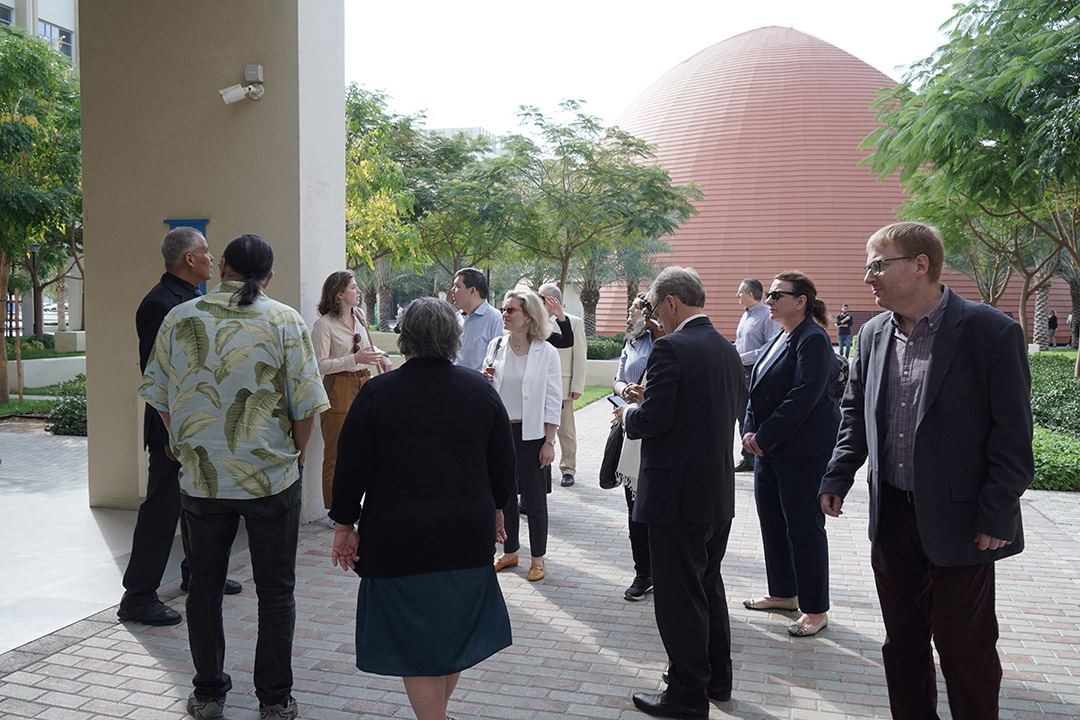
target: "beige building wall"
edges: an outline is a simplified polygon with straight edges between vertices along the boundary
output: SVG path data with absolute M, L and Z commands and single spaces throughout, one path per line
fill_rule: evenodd
M 140 378 L 134 317 L 138 303 L 163 272 L 160 244 L 169 218 L 206 218 L 210 249 L 216 259 L 230 239 L 242 233 L 258 233 L 276 249 L 275 275 L 267 293 L 301 311 L 311 325 L 323 277 L 344 265 L 344 148 L 343 3 L 339 0 L 198 0 L 179 3 L 113 2 L 83 3 L 80 11 L 84 181 L 90 506 L 134 508 L 141 502 L 138 477 L 144 461 L 139 424 L 142 415 L 136 393 Z M 242 82 L 246 63 L 264 67 L 265 93 L 261 100 L 224 104 L 217 90 Z M 309 453 L 310 479 L 304 492 L 306 517 L 322 514 L 316 470 L 321 462 L 321 441 L 315 439 Z

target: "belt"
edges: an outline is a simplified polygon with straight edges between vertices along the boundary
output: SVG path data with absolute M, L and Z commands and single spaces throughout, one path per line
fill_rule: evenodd
M 358 371 L 343 371 L 335 373 L 331 373 L 330 375 L 335 376 L 358 378 L 366 378 L 370 377 L 370 371 L 366 369 Z
M 904 490 L 896 487 L 888 482 L 882 481 L 885 487 L 886 488 L 909 504 L 913 506 L 915 505 L 915 501 L 914 492 L 910 490 Z

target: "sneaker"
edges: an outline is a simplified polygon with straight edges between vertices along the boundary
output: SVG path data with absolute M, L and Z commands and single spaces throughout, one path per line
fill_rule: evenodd
M 653 592 L 653 584 L 651 578 L 647 576 L 637 575 L 630 586 L 624 592 L 625 599 L 633 601 L 640 600 L 648 593 Z
M 259 716 L 261 720 L 294 720 L 298 715 L 298 707 L 294 698 L 290 696 L 286 704 L 271 705 L 267 705 L 260 703 Z
M 190 715 L 198 720 L 219 720 L 224 717 L 223 710 L 225 703 L 225 697 L 217 698 L 212 698 L 205 701 L 198 700 L 193 692 L 189 697 L 186 705 L 187 711 Z

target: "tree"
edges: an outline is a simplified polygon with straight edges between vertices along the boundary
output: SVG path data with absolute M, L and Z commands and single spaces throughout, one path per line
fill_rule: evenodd
M 26 258 L 31 241 L 45 233 L 63 233 L 78 213 L 81 171 L 78 88 L 67 60 L 44 40 L 27 35 L 18 28 L 0 26 L 0 297 L 6 297 L 12 263 Z M 6 363 L 0 363 L 0 402 L 9 400 Z
M 598 118 L 582 113 L 580 101 L 565 101 L 559 107 L 573 117 L 566 124 L 551 120 L 534 107 L 523 106 L 517 115 L 542 139 L 542 145 L 521 134 L 504 139 L 505 155 L 496 161 L 507 168 L 506 179 L 518 186 L 521 198 L 510 240 L 526 250 L 560 264 L 559 286 L 565 288 L 574 264 L 586 246 L 632 244 L 669 234 L 696 211 L 692 203 L 703 196 L 694 185 L 672 186 L 667 170 L 654 163 L 653 149 L 645 142 L 617 128 L 602 128 Z
M 580 289 L 580 298 L 584 309 L 583 320 L 586 336 L 596 336 L 596 308 L 599 301 L 602 288 L 617 279 L 617 261 L 610 242 L 590 244 L 582 250 L 574 277 Z
M 1080 218 L 1080 37 L 1079 9 L 1072 2 L 1016 0 L 971 0 L 949 22 L 949 40 L 930 57 L 918 63 L 897 87 L 881 91 L 875 105 L 881 127 L 870 134 L 862 145 L 874 149 L 867 159 L 881 178 L 899 170 L 901 182 L 908 188 L 924 176 L 936 176 L 950 195 L 963 196 L 990 217 L 1013 218 L 1035 229 L 1080 264 L 1076 227 Z
M 346 249 L 347 264 L 354 269 L 363 264 L 373 268 L 379 259 L 392 255 L 407 256 L 413 253 L 416 231 L 412 221 L 417 201 L 404 170 L 402 162 L 412 156 L 421 136 L 415 125 L 420 118 L 393 114 L 388 111 L 385 94 L 364 90 L 352 82 L 346 90 Z
M 616 278 L 624 283 L 626 288 L 626 306 L 627 312 L 633 301 L 642 289 L 642 284 L 656 276 L 664 266 L 657 260 L 657 256 L 671 252 L 671 245 L 658 238 L 643 240 L 640 245 L 626 244 L 616 250 Z

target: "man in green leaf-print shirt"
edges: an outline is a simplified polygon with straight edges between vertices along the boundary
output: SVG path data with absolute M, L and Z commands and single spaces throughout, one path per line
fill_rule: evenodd
M 259 605 L 259 629 L 253 677 L 263 719 L 290 720 L 298 715 L 292 689 L 291 651 L 295 618 L 294 585 L 304 455 L 317 415 L 329 408 L 306 325 L 297 311 L 266 296 L 263 291 L 273 276 L 273 250 L 256 235 L 241 235 L 227 245 L 221 261 L 221 283 L 204 296 L 178 305 L 164 318 L 138 394 L 159 412 L 168 430 L 171 449 L 182 465 L 180 480 L 182 508 L 189 527 L 189 563 L 191 574 L 187 604 L 189 643 L 196 672 L 187 708 L 195 718 L 221 718 L 226 695 L 233 685 L 224 667 L 222 596 L 230 549 L 242 516 L 245 520 Z

